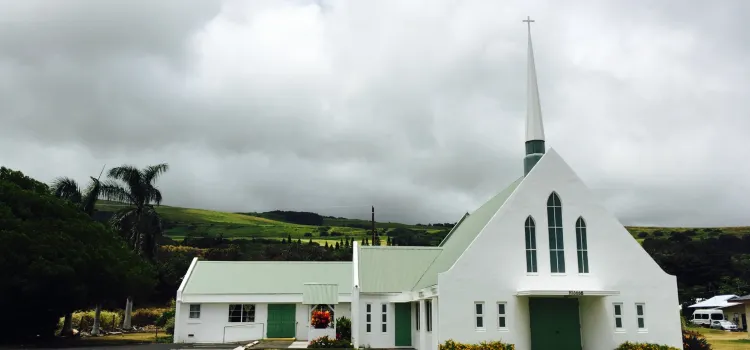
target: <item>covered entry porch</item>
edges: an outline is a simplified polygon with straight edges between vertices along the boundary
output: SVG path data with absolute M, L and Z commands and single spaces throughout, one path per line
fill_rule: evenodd
M 528 309 L 530 336 L 530 350 L 556 349 L 561 350 L 580 350 L 585 342 L 586 333 L 589 328 L 594 332 L 596 331 L 587 325 L 598 320 L 585 321 L 585 317 L 590 305 L 596 300 L 601 301 L 602 297 L 620 295 L 618 291 L 588 290 L 523 290 L 517 292 L 516 297 L 525 299 L 528 303 Z

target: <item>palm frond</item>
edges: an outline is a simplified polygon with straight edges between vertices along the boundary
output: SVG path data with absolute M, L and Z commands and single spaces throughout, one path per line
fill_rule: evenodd
M 147 191 L 148 195 L 146 202 L 147 204 L 153 202 L 157 205 L 160 205 L 162 201 L 162 195 L 159 189 L 149 184 L 148 187 Z
M 82 200 L 82 196 L 80 188 L 75 180 L 67 177 L 58 177 L 52 182 L 51 190 L 56 197 L 70 201 L 77 204 L 80 204 Z
M 90 177 L 92 181 L 86 189 L 83 195 L 81 202 L 82 210 L 90 216 L 93 216 L 95 207 L 97 201 L 101 195 L 103 186 L 101 182 L 97 178 Z
M 156 165 L 148 166 L 143 172 L 143 177 L 144 183 L 148 184 L 152 184 L 158 177 L 166 172 L 169 168 L 168 163 L 162 163 Z
M 139 181 L 141 176 L 140 170 L 135 167 L 131 165 L 124 165 L 117 167 L 113 168 L 108 171 L 108 177 L 115 179 L 120 180 L 126 183 L 130 183 L 133 181 Z
M 137 201 L 128 190 L 116 182 L 110 180 L 103 183 L 101 185 L 100 191 L 101 195 L 110 200 L 127 203 L 135 205 L 137 204 Z
M 143 176 L 142 171 L 131 165 L 121 165 L 123 166 L 116 167 L 109 170 L 108 175 L 111 179 L 122 181 L 127 188 L 131 198 L 132 203 L 140 206 L 145 196 L 142 192 Z

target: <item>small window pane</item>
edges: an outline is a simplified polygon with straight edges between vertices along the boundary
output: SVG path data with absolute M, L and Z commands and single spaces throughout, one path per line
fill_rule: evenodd
M 645 328 L 645 324 L 644 319 L 639 317 L 638 320 L 638 328 L 642 328 L 641 329 Z
M 476 327 L 479 328 L 483 328 L 483 318 L 481 317 L 476 317 Z
M 620 317 L 616 317 L 615 320 L 616 329 L 617 328 L 622 328 L 622 319 Z
M 505 317 L 499 317 L 498 320 L 498 324 L 500 328 L 505 328 L 506 326 L 506 321 Z
M 478 315 L 482 315 L 483 311 L 482 308 L 482 304 L 478 303 L 476 305 L 475 303 L 476 310 L 476 314 Z
M 621 315 L 621 305 L 617 304 L 615 306 L 614 304 L 615 310 L 615 315 Z
M 637 314 L 638 316 L 642 316 L 643 314 L 643 307 L 642 305 L 638 305 L 636 306 L 637 310 Z
M 505 304 L 501 303 L 502 304 L 498 304 L 498 312 L 500 315 L 504 315 L 505 313 Z

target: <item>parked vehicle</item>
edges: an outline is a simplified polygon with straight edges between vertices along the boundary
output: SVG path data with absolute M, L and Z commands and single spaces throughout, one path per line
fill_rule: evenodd
M 724 315 L 722 310 L 718 309 L 701 309 L 699 310 L 695 310 L 690 321 L 694 324 L 703 326 L 708 327 L 712 325 L 712 321 L 720 321 L 725 320 Z
M 723 330 L 730 331 L 738 331 L 737 325 L 733 322 L 726 320 L 715 320 L 711 322 L 710 328 Z

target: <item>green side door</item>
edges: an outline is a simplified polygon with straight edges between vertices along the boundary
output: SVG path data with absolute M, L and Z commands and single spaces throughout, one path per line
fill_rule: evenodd
M 560 350 L 582 350 L 578 299 L 572 298 L 529 298 L 529 306 L 531 334 L 531 350 L 547 350 L 551 349 Z
M 412 346 L 411 331 L 411 303 L 395 303 L 395 346 Z
M 295 338 L 296 324 L 296 304 L 268 304 L 267 333 L 267 338 Z

